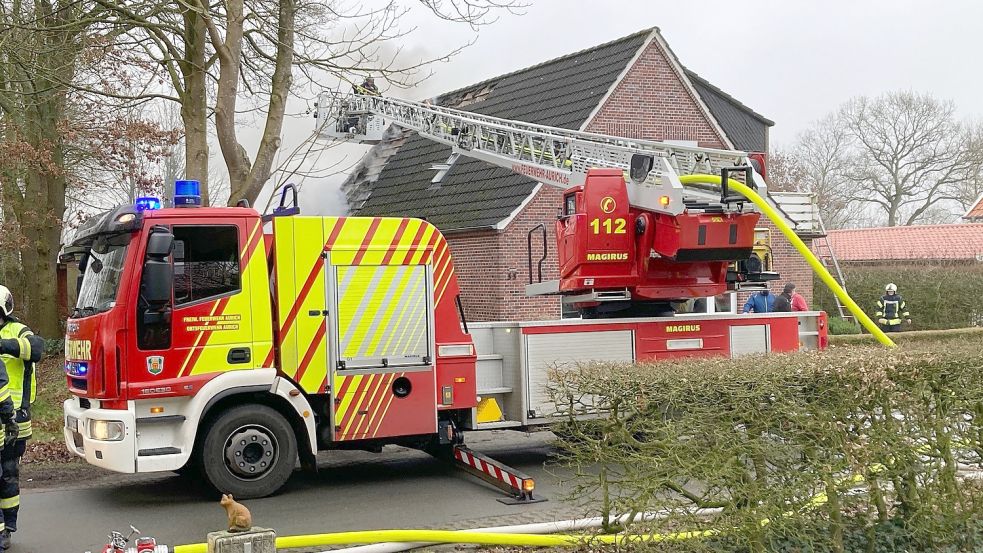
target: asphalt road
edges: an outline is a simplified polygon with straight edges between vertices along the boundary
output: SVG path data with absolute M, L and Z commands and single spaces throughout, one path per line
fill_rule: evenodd
M 252 512 L 254 524 L 275 529 L 281 535 L 396 528 L 433 528 L 454 529 L 555 520 L 583 515 L 583 509 L 564 503 L 563 474 L 546 465 L 551 453 L 549 432 L 526 434 L 511 432 L 470 434 L 468 445 L 536 478 L 538 492 L 551 501 L 512 507 L 496 501 L 502 493 L 422 453 L 388 446 L 381 454 L 357 452 L 331 452 L 321 455 L 317 476 L 297 472 L 278 496 L 245 502 Z M 60 488 L 23 491 L 20 520 L 11 553 L 75 553 L 100 551 L 110 528 L 124 529 L 130 524 L 168 545 L 203 542 L 208 531 L 221 530 L 227 519 L 216 498 L 204 495 L 194 484 L 168 473 L 161 475 L 121 475 L 89 482 L 81 481 Z

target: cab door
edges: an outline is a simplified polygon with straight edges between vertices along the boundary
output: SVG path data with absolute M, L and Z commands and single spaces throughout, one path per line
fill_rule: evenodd
M 340 441 L 435 433 L 437 409 L 434 370 L 433 288 L 431 267 L 425 264 L 411 265 L 334 265 L 326 260 L 328 307 L 332 337 L 329 358 L 333 399 L 332 420 L 333 440 Z
M 253 352 L 252 316 L 249 278 L 243 268 L 249 257 L 244 255 L 250 242 L 245 218 L 232 218 L 214 222 L 193 219 L 173 221 L 169 228 L 175 239 L 170 258 L 173 267 L 173 298 L 169 313 L 169 333 L 163 340 L 159 332 L 154 336 L 140 330 L 140 319 L 137 325 L 137 357 L 135 365 L 130 367 L 130 384 L 139 387 L 134 398 L 165 393 L 190 394 L 213 373 L 252 368 L 262 361 Z

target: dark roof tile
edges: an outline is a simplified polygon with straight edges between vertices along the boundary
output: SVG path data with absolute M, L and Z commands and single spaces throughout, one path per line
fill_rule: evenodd
M 694 72 L 686 69 L 685 72 L 699 95 L 736 149 L 749 152 L 767 152 L 767 128 L 773 126 L 774 122 L 757 113 L 725 92 L 710 83 Z

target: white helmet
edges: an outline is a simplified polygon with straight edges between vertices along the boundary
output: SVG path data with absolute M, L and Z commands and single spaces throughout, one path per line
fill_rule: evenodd
M 0 285 L 0 310 L 4 317 L 8 318 L 13 314 L 14 302 L 13 295 L 7 287 Z
M 886 284 L 885 291 L 890 292 L 896 292 L 897 290 L 897 285 L 893 283 Z

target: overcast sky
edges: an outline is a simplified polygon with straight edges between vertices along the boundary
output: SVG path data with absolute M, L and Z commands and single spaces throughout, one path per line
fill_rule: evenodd
M 441 21 L 417 5 L 403 23 L 418 29 L 402 41 L 406 58 L 438 56 L 475 39 L 475 43 L 448 62 L 432 65 L 434 75 L 415 90 L 398 92 L 399 96 L 421 99 L 609 41 L 657 25 L 682 63 L 777 124 L 772 130 L 772 145 L 780 147 L 793 141 L 797 133 L 850 98 L 900 89 L 910 89 L 953 100 L 964 118 L 983 118 L 983 67 L 980 23 L 983 19 L 983 1 L 811 1 L 625 0 L 621 1 L 559 0 L 531 0 L 521 15 L 501 14 L 497 22 L 474 33 L 468 26 Z M 289 121 L 285 134 L 285 147 L 310 132 L 313 122 L 308 117 Z M 356 158 L 361 150 L 347 149 L 348 160 Z

